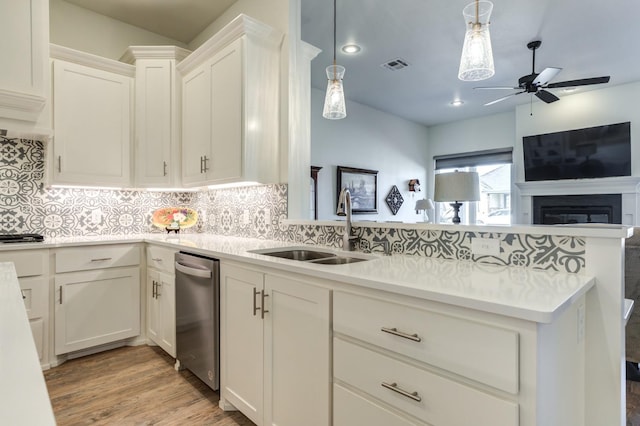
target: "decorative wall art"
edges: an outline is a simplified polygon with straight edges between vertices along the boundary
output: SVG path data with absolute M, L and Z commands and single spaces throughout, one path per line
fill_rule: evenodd
M 404 201 L 402 196 L 396 185 L 393 186 L 386 198 L 386 202 L 389 207 L 394 215 L 396 215 Z
M 352 209 L 353 214 L 377 213 L 377 175 L 378 171 L 363 169 L 337 166 L 337 188 L 336 197 L 339 197 L 340 191 L 344 188 L 348 188 L 351 195 Z

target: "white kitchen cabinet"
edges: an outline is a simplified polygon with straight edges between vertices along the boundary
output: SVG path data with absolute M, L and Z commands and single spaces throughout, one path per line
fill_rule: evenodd
M 23 297 L 31 329 L 41 365 L 43 369 L 49 368 L 49 281 L 49 255 L 48 250 L 17 250 L 15 251 L 0 252 L 0 262 L 12 262 L 15 267 Z
M 139 247 L 135 245 L 107 245 L 99 246 L 66 248 L 56 250 L 56 270 L 54 291 L 55 329 L 54 345 L 55 354 L 58 355 L 130 338 L 140 334 L 140 265 Z
M 130 46 L 121 61 L 136 65 L 135 84 L 135 186 L 140 187 L 178 187 L 180 183 L 180 160 L 181 104 L 180 85 L 175 66 L 191 52 L 175 46 Z
M 61 184 L 91 186 L 124 187 L 131 186 L 131 141 L 132 129 L 131 120 L 134 67 L 130 65 L 61 47 L 51 44 L 51 55 L 53 59 L 53 112 L 54 144 L 49 156 L 50 177 L 53 184 Z
M 150 245 L 147 249 L 147 336 L 170 355 L 176 358 L 176 323 L 175 300 L 175 277 L 173 260 L 176 250 Z
M 50 125 L 45 108 L 48 97 L 49 80 L 48 76 L 49 18 L 48 14 L 49 6 L 48 0 L 22 0 L 20 1 L 0 1 L 0 24 L 5 35 L 0 40 L 0 53 L 3 65 L 0 75 L 0 128 L 10 129 L 23 128 L 25 122 L 36 123 L 45 130 Z
M 333 424 L 337 426 L 351 424 L 422 424 L 456 426 L 473 424 L 525 426 L 544 426 L 554 424 L 584 424 L 584 395 L 578 390 L 582 388 L 585 354 L 584 336 L 580 335 L 580 317 L 584 321 L 584 297 L 579 298 L 550 324 L 541 324 L 425 301 L 365 291 L 354 293 L 338 290 L 333 293 L 333 405 Z M 555 389 L 551 394 L 540 393 L 538 389 Z
M 330 291 L 309 283 L 306 279 L 293 276 L 274 274 L 265 274 L 260 271 L 223 262 L 221 268 L 221 405 L 228 403 L 241 411 L 258 425 L 330 425 Z
M 183 185 L 188 186 L 249 182 L 273 183 L 278 181 L 279 137 L 279 68 L 279 48 L 282 38 L 281 33 L 245 15 L 240 15 L 176 66 L 182 77 L 182 143 L 183 147 L 182 168 Z

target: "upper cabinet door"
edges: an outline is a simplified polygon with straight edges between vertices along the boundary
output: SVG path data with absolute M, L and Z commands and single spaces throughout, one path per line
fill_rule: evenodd
M 182 181 L 185 186 L 195 186 L 207 184 L 206 167 L 211 158 L 210 147 L 211 134 L 210 115 L 211 106 L 210 105 L 209 68 L 204 64 L 183 77 L 182 90 L 183 95 L 182 112 Z
M 182 134 L 183 154 L 183 185 L 190 186 L 251 182 L 274 183 L 279 182 L 279 68 L 280 62 L 279 53 L 282 34 L 270 27 L 241 14 L 176 66 L 182 78 L 183 100 Z
M 172 65 L 170 61 L 156 60 L 145 60 L 137 64 L 136 79 L 136 126 L 136 182 L 138 186 L 157 186 L 162 185 L 166 187 L 174 185 L 172 178 L 173 160 L 171 155 L 173 122 L 172 118 L 175 113 L 172 103 Z
M 9 124 L 7 119 L 16 120 L 15 126 L 24 128 L 24 122 L 21 126 L 19 121 L 33 122 L 41 121 L 40 125 L 48 126 L 48 114 L 44 111 L 48 90 L 47 68 L 49 35 L 48 0 L 0 1 L 0 24 L 3 34 L 0 38 L 0 57 L 2 57 L 2 72 L 0 72 L 0 128 L 14 127 L 13 123 Z
M 52 161 L 53 177 L 52 184 L 71 184 L 126 187 L 130 185 L 130 173 L 132 77 L 105 70 L 60 60 L 54 60 L 53 71 L 54 148 Z

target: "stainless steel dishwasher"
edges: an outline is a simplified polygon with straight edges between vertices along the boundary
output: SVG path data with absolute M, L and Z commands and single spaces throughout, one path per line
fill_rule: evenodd
M 175 254 L 176 296 L 176 343 L 177 353 L 176 368 L 186 368 L 214 390 L 219 390 L 219 317 L 220 303 L 219 264 L 218 260 L 184 252 L 180 252 Z

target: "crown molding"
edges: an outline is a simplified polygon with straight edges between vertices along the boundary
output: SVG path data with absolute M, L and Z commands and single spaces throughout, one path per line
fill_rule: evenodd
M 54 44 L 50 44 L 50 56 L 52 59 L 56 59 L 74 63 L 122 75 L 133 78 L 135 75 L 135 66 L 111 59 L 106 58 L 96 55 L 80 51 L 66 47 Z
M 183 60 L 192 53 L 190 50 L 175 46 L 130 46 L 120 58 L 122 62 L 134 65 L 137 60 L 144 59 L 174 59 L 179 62 Z

